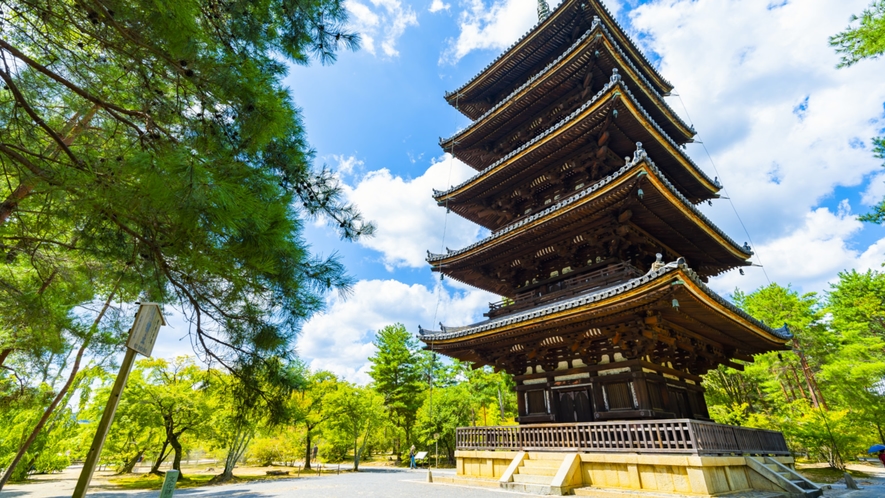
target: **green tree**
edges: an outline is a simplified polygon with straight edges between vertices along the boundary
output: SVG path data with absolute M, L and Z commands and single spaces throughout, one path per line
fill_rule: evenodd
M 304 429 L 304 470 L 311 470 L 311 462 L 312 440 L 318 428 L 336 414 L 334 405 L 327 402 L 331 395 L 337 391 L 339 382 L 336 376 L 330 372 L 326 371 L 310 372 L 302 363 L 301 367 L 305 380 L 302 388 L 293 393 L 289 402 L 290 404 L 291 423 L 296 426 L 301 425 Z
M 830 43 L 841 56 L 839 67 L 847 67 L 866 59 L 876 59 L 885 52 L 885 0 L 875 0 L 859 17 L 854 14 L 851 18 L 852 24 L 843 31 L 829 38 Z M 870 213 L 860 216 L 859 220 L 880 224 L 885 223 L 885 201 L 881 201 Z M 872 138 L 874 156 L 880 159 L 885 159 L 885 137 Z
M 846 67 L 868 58 L 876 58 L 885 52 L 885 0 L 875 0 L 859 17 L 854 14 L 851 18 L 851 22 L 856 24 L 849 26 L 842 32 L 830 38 L 830 43 L 841 56 L 839 67 Z
M 194 363 L 193 358 L 179 357 L 171 361 L 161 359 L 147 359 L 139 360 L 130 377 L 144 376 L 144 381 L 137 381 L 127 385 L 126 397 L 144 405 L 144 409 L 152 414 L 155 425 L 161 427 L 163 432 L 162 444 L 150 472 L 159 474 L 159 467 L 172 452 L 174 454 L 172 468 L 180 472 L 183 452 L 182 437 L 185 433 L 193 433 L 203 430 L 210 417 L 210 406 L 206 390 L 207 374 L 203 369 Z
M 832 284 L 828 297 L 827 310 L 832 318 L 831 327 L 839 333 L 834 336 L 834 349 L 839 351 L 827 362 L 822 377 L 833 387 L 831 396 L 838 399 L 840 405 L 852 409 L 852 414 L 862 425 L 873 429 L 880 443 L 885 442 L 885 428 L 882 423 L 885 416 L 885 344 L 885 274 L 872 271 L 863 272 L 840 272 L 838 281 Z
M 354 471 L 358 471 L 360 461 L 374 429 L 381 425 L 386 415 L 383 404 L 383 397 L 376 392 L 370 387 L 358 387 L 346 382 L 342 382 L 337 385 L 336 390 L 328 395 L 325 402 L 329 405 L 329 409 L 333 415 L 328 422 L 329 429 L 326 433 L 335 445 L 345 448 L 351 446 L 353 453 L 353 465 Z
M 350 282 L 336 258 L 313 258 L 300 236 L 303 217 L 326 216 L 347 240 L 370 234 L 373 226 L 363 221 L 353 206 L 343 203 L 339 186 L 327 169 L 315 169 L 298 110 L 281 84 L 286 71 L 282 59 L 304 65 L 315 55 L 324 63 L 333 61 L 338 48 L 357 48 L 358 38 L 342 29 L 347 13 L 338 0 L 237 0 L 208 4 L 200 0 L 172 2 L 130 1 L 16 0 L 4 3 L 4 35 L 0 43 L 0 80 L 0 122 L 5 136 L 0 148 L 0 166 L 6 178 L 0 193 L 0 242 L 10 260 L 20 253 L 45 263 L 39 272 L 44 285 L 57 285 L 48 275 L 70 269 L 73 260 L 107 263 L 138 284 L 150 300 L 177 302 L 193 320 L 193 342 L 202 358 L 235 371 L 268 357 L 288 355 L 300 322 L 322 305 L 321 293 L 329 289 L 347 289 Z M 2 352 L 15 347 L 26 334 L 13 331 L 0 336 Z M 9 290 L 0 306 L 12 308 L 17 295 L 33 287 Z M 36 308 L 20 322 L 39 322 Z
M 209 429 L 214 438 L 225 452 L 225 466 L 221 474 L 215 478 L 212 482 L 223 482 L 232 479 L 235 463 L 241 459 L 255 435 L 261 427 L 270 432 L 279 428 L 289 419 L 287 402 L 294 391 L 302 389 L 306 381 L 299 364 L 289 365 L 276 359 L 261 364 L 261 370 L 249 372 L 248 379 L 258 379 L 257 390 L 253 381 L 245 382 L 238 376 L 216 372 L 211 381 L 213 388 L 210 393 L 210 407 L 213 423 Z
M 412 429 L 414 425 L 418 408 L 421 406 L 426 386 L 422 382 L 421 364 L 417 353 L 419 349 L 417 340 L 406 329 L 404 325 L 398 323 L 384 327 L 378 332 L 373 343 L 377 350 L 374 356 L 369 358 L 371 365 L 369 374 L 374 381 L 373 388 L 384 397 L 384 404 L 392 422 L 405 436 L 405 444 L 399 444 L 399 437 L 395 438 L 394 451 L 399 462 L 402 450 L 412 444 Z

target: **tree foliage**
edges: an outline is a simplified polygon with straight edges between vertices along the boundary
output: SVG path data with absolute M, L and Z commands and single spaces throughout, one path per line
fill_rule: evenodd
M 721 367 L 706 374 L 704 383 L 711 416 L 718 422 L 774 429 L 783 432 L 792 450 L 840 468 L 871 445 L 885 441 L 881 419 L 885 414 L 885 390 L 882 386 L 885 378 L 885 332 L 882 319 L 885 312 L 885 274 L 869 271 L 864 273 L 842 272 L 826 294 L 800 294 L 793 290 L 773 284 L 750 293 L 735 292 L 734 301 L 753 316 L 775 326 L 786 323 L 794 334 L 792 351 L 774 352 L 756 356 L 742 371 Z
M 830 38 L 830 43 L 841 56 L 839 67 L 846 67 L 868 58 L 876 58 L 885 52 L 885 0 L 875 0 L 869 7 L 864 10 L 860 16 L 853 15 L 851 19 L 852 25 Z
M 374 381 L 373 388 L 384 397 L 384 404 L 394 426 L 402 432 L 404 444 L 397 444 L 395 450 L 397 457 L 413 443 L 412 430 L 415 423 L 418 408 L 420 407 L 425 393 L 425 388 L 422 377 L 418 343 L 414 336 L 407 331 L 404 325 L 398 323 L 383 328 L 377 332 L 374 344 L 377 349 L 375 355 L 369 358 L 371 365 L 369 374 Z M 394 441 L 401 441 L 398 436 Z

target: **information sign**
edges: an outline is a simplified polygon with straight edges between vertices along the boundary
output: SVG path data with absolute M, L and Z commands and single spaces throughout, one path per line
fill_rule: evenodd
M 166 325 L 162 312 L 158 304 L 154 303 L 141 303 L 138 311 L 126 346 L 140 354 L 145 356 L 150 357 L 161 325 Z

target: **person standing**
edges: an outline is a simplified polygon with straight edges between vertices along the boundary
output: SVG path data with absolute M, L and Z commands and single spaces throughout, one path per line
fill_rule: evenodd
M 885 450 L 880 450 L 878 453 L 878 458 L 883 465 L 884 467 L 885 465 Z
M 410 465 L 410 469 L 416 469 L 415 454 L 416 456 L 416 449 L 414 445 L 412 445 L 409 451 Z

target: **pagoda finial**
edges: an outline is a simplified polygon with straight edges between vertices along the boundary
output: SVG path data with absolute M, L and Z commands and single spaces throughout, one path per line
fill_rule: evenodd
M 546 0 L 538 0 L 538 5 L 537 9 L 539 22 L 543 22 L 550 15 L 550 11 L 549 6 Z

